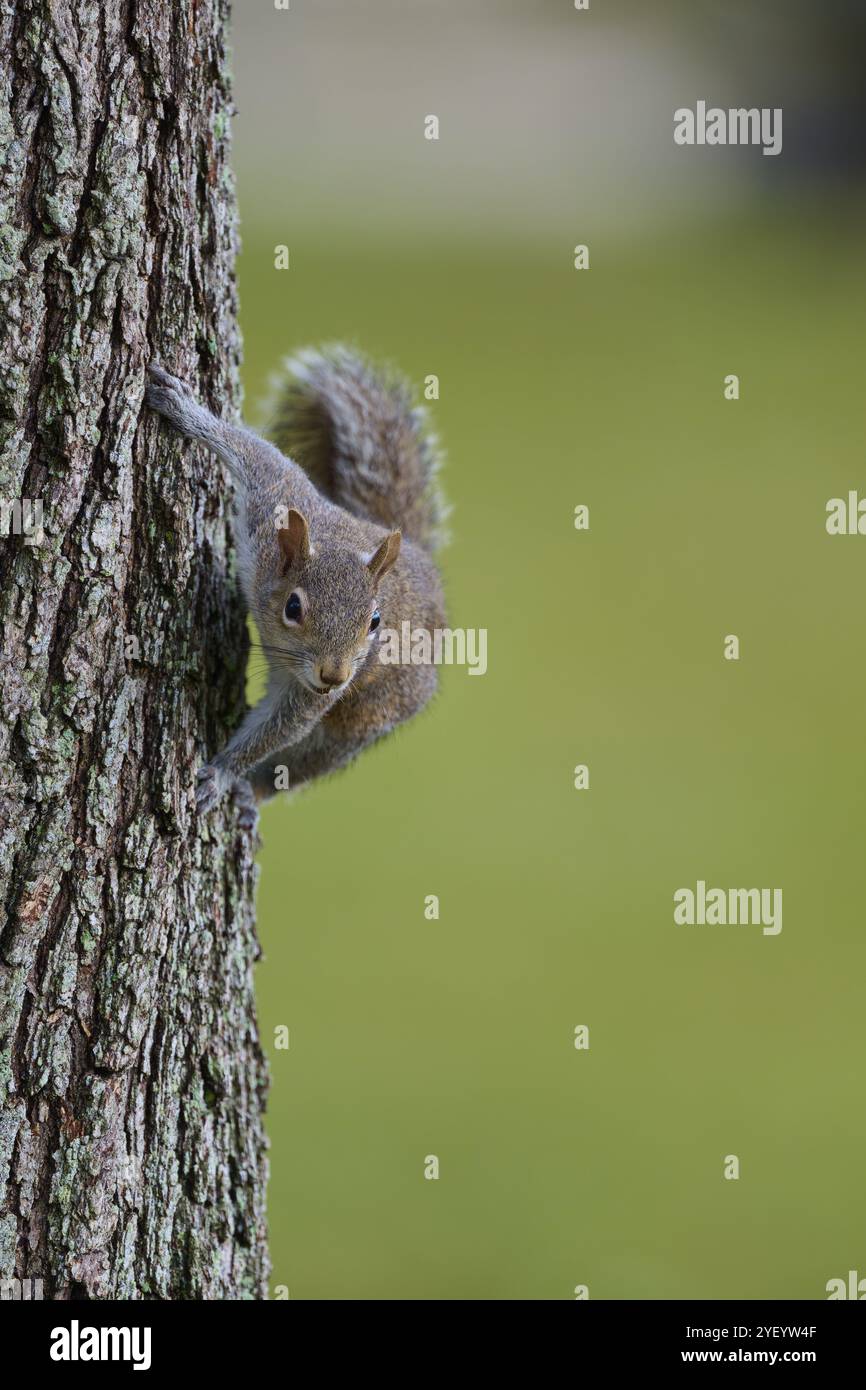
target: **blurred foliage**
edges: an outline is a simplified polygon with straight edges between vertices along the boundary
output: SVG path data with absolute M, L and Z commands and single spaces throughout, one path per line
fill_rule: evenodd
M 274 1275 L 298 1299 L 567 1299 L 584 1282 L 593 1298 L 822 1298 L 826 1280 L 862 1263 L 863 1033 L 863 615 L 864 540 L 825 535 L 825 501 L 865 483 L 861 397 L 864 276 L 857 210 L 842 204 L 817 219 L 806 198 L 732 222 L 593 247 L 590 272 L 574 272 L 567 235 L 527 242 L 355 240 L 330 224 L 292 248 L 292 270 L 273 271 L 274 228 L 241 180 L 244 239 L 240 278 L 249 414 L 280 356 L 305 343 L 345 337 L 397 363 L 417 382 L 440 375 L 436 420 L 447 447 L 453 542 L 442 557 L 453 623 L 489 629 L 489 674 L 445 671 L 436 705 L 334 780 L 265 808 L 259 913 L 264 959 L 257 969 L 261 1027 L 272 1065 L 270 1214 Z M 783 887 L 784 931 L 773 939 L 754 927 L 674 927 L 672 893 L 701 877 L 713 885 Z M 722 660 L 724 634 L 740 635 L 741 661 Z M 740 374 L 741 400 L 723 400 L 723 377 Z M 723 1157 L 740 1156 L 741 1180 L 723 1181 Z M 572 790 L 573 767 L 590 765 L 590 790 Z M 572 529 L 576 504 L 590 505 L 590 531 Z M 441 920 L 425 921 L 424 895 L 440 895 Z M 426 1154 L 439 1155 L 440 1181 L 423 1180 Z M 577 1024 L 590 1026 L 590 1051 L 573 1050 Z M 291 1031 L 289 1052 L 270 1045 L 278 1024 Z

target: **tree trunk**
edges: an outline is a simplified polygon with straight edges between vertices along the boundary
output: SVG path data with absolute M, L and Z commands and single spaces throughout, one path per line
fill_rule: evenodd
M 152 355 L 192 382 L 219 412 L 237 406 L 239 345 L 233 267 L 236 245 L 234 192 L 228 165 L 229 85 L 223 0 L 0 0 L 0 294 L 5 322 L 0 347 L 0 605 L 3 623 L 0 760 L 0 1278 L 43 1278 L 45 1298 L 258 1298 L 266 1293 L 263 1106 L 267 1078 L 254 1016 L 254 847 L 230 805 L 200 821 L 194 811 L 195 767 L 221 743 L 243 707 L 246 631 L 232 575 L 226 484 L 214 459 L 180 441 L 141 408 L 145 365 Z

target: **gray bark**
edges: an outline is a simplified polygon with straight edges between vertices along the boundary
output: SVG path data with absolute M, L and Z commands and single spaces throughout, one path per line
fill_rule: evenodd
M 145 364 L 152 355 L 183 376 L 220 412 L 237 405 L 239 348 L 234 281 L 235 203 L 228 161 L 230 94 L 226 49 L 227 0 L 0 0 L 0 493 L 10 534 L 0 536 L 0 607 L 3 627 L 0 750 L 0 1278 L 42 1278 L 49 1298 L 257 1298 L 265 1294 L 263 1105 L 267 1079 L 254 1016 L 254 847 L 230 805 L 201 822 L 194 813 L 195 769 L 220 744 L 242 710 L 247 636 L 233 578 L 226 487 L 217 464 L 141 411 Z M 44 537 L 13 533 L 29 519 L 8 511 L 15 499 L 42 499 Z

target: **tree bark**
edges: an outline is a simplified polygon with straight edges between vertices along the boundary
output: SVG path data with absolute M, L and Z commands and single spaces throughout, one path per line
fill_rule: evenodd
M 0 1278 L 42 1278 L 51 1298 L 257 1298 L 266 1295 L 263 1106 L 267 1078 L 254 1017 L 254 848 L 231 805 L 201 821 L 194 810 L 195 767 L 223 741 L 242 710 L 247 636 L 233 578 L 226 484 L 214 459 L 182 443 L 141 408 L 146 364 L 152 356 L 192 382 L 219 412 L 237 406 L 239 346 L 234 279 L 237 222 L 227 146 L 231 100 L 226 51 L 227 0 L 0 0 L 0 297 L 4 320 L 0 358 L 0 491 L 7 534 L 0 535 L 0 604 L 3 625 L 0 760 Z

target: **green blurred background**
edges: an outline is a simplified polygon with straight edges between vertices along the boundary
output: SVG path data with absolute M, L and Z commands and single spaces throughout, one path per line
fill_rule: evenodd
M 436 705 L 337 778 L 264 809 L 259 915 L 264 958 L 257 971 L 261 1029 L 270 1062 L 272 1284 L 301 1299 L 569 1299 L 585 1283 L 592 1299 L 824 1298 L 827 1279 L 866 1269 L 863 1196 L 864 758 L 863 539 L 826 536 L 825 502 L 866 484 L 863 461 L 862 121 L 850 77 L 862 25 L 853 8 L 798 5 L 600 5 L 583 14 L 563 3 L 293 3 L 290 12 L 239 6 L 234 19 L 235 143 L 243 240 L 239 273 L 249 418 L 281 356 L 304 344 L 343 337 L 399 365 L 417 384 L 436 372 L 442 396 L 431 408 L 445 446 L 453 541 L 442 557 L 452 624 L 489 629 L 488 674 L 445 669 Z M 672 111 L 696 101 L 785 107 L 784 151 L 676 149 Z M 674 927 L 672 893 L 696 882 L 784 889 L 784 929 Z M 590 245 L 590 271 L 572 269 L 574 244 Z M 722 660 L 725 634 L 740 636 L 740 662 Z M 275 244 L 290 246 L 291 270 L 273 270 Z M 742 399 L 724 401 L 723 378 L 738 373 Z M 741 1180 L 723 1180 L 724 1155 L 739 1155 Z M 590 790 L 573 790 L 575 764 L 590 765 Z M 426 114 L 440 116 L 440 142 L 423 140 Z M 573 530 L 576 504 L 590 506 L 590 531 Z M 440 895 L 440 920 L 424 919 L 425 895 Z M 574 1050 L 575 1025 L 589 1025 L 590 1050 Z M 439 1156 L 440 1181 L 424 1180 L 427 1154 Z M 290 1028 L 290 1050 L 273 1047 L 279 1025 Z

